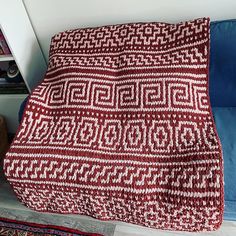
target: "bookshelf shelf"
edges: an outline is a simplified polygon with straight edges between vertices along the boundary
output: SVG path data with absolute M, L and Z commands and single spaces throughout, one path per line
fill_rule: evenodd
M 15 0 L 10 1 L 4 1 L 4 10 L 1 11 L 0 18 L 0 29 L 8 47 L 12 55 L 0 55 L 0 69 L 2 70 L 1 75 L 2 90 L 5 90 L 4 86 L 8 87 L 10 93 L 0 94 L 0 114 L 5 117 L 7 124 L 8 132 L 14 134 L 16 131 L 19 124 L 18 121 L 18 113 L 20 105 L 28 94 L 23 94 L 24 90 L 18 89 L 14 94 L 10 92 L 10 81 L 8 77 L 9 83 L 8 85 L 5 81 L 5 72 L 9 72 L 9 68 L 14 62 L 18 68 L 23 81 L 19 83 L 11 81 L 11 86 L 14 86 L 13 83 L 18 83 L 16 87 L 20 87 L 20 83 L 24 83 L 30 93 L 44 76 L 47 68 L 47 65 L 39 45 L 30 20 L 23 1 Z M 3 46 L 1 50 L 4 54 L 8 54 Z M 15 14 L 9 14 L 13 9 Z
M 18 126 L 18 120 L 17 116 L 20 105 L 24 99 L 28 96 L 29 90 L 26 85 L 27 80 L 21 76 L 21 71 L 20 71 L 13 56 L 10 51 L 9 54 L 1 54 L 0 57 L 0 114 L 4 116 L 7 122 L 8 130 L 9 133 L 15 133 Z M 7 75 L 8 72 L 12 74 L 13 73 L 15 77 L 20 75 L 20 80 L 10 81 Z M 2 47 L 3 39 L 5 44 L 8 48 L 8 43 L 2 33 L 2 30 L 0 26 L 1 36 L 0 34 L 1 42 L 1 51 L 3 51 Z
M 0 62 L 3 61 L 13 61 L 14 59 L 15 58 L 11 55 L 0 55 Z
M 22 76 L 14 57 L 13 56 L 10 50 L 9 45 L 6 39 L 1 30 L 0 33 L 0 43 L 1 51 L 5 53 L 0 55 L 0 95 L 5 94 L 27 94 L 29 93 L 29 89 L 27 87 L 26 82 Z

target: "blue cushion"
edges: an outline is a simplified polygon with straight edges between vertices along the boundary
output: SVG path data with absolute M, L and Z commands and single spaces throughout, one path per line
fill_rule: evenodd
M 220 107 L 216 108 L 213 108 L 213 113 L 215 121 L 218 134 L 220 138 L 223 150 L 224 168 L 224 180 L 225 184 L 224 188 L 225 194 L 224 198 L 225 200 L 225 213 L 224 218 L 230 220 L 236 220 L 236 162 L 236 107 Z
M 211 26 L 210 57 L 210 91 L 211 105 L 214 107 L 232 106 L 236 106 L 236 94 L 235 90 L 236 86 L 236 20 L 228 20 L 224 21 L 211 22 Z
M 224 219 L 229 220 L 236 220 L 236 146 L 236 91 L 235 93 L 236 85 L 236 20 L 228 20 L 224 21 L 211 22 L 210 67 L 209 66 L 210 74 L 210 94 L 211 104 L 214 108 L 213 109 L 217 130 L 222 144 L 224 164 L 224 178 L 225 184 L 224 188 L 225 194 L 225 206 Z
M 20 108 L 18 114 L 18 118 L 19 124 L 20 122 L 22 119 L 22 118 L 24 111 L 27 101 L 28 97 L 26 97 L 20 106 Z

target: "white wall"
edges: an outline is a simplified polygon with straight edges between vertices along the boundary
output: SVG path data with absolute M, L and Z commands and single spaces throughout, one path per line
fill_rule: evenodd
M 23 0 L 45 56 L 47 57 L 51 36 L 60 31 L 63 31 L 67 29 L 112 24 L 128 22 L 149 21 L 156 21 L 175 22 L 187 20 L 204 16 L 209 16 L 213 20 L 231 19 L 236 17 L 236 0 L 115 0 L 34 0 Z

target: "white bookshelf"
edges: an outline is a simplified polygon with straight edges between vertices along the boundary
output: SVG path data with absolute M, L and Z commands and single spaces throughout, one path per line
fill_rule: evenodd
M 37 39 L 33 29 L 23 2 L 19 0 L 9 0 L 11 1 L 0 0 L 1 9 L 0 20 L 0 28 L 11 51 L 12 55 L 0 55 L 0 65 L 14 60 L 30 93 L 34 87 L 35 87 L 44 76 L 47 66 L 41 50 Z M 18 127 L 18 112 L 22 101 L 26 98 L 28 94 L 0 94 L 0 115 L 3 115 L 6 119 L 9 133 L 15 133 Z M 9 14 L 10 11 L 13 14 Z

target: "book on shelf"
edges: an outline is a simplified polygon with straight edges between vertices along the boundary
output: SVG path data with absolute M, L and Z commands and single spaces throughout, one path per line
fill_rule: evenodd
M 4 55 L 4 52 L 1 46 L 1 43 L 0 45 L 0 55 Z
M 0 55 L 7 55 L 11 54 L 10 50 L 5 39 L 3 34 L 1 30 L 0 31 Z
M 24 82 L 14 83 L 10 83 L 5 80 L 5 78 L 0 78 L 0 94 L 28 94 L 29 92 Z
M 4 89 L 0 88 L 0 94 L 27 94 L 29 93 L 27 88 L 18 88 Z

